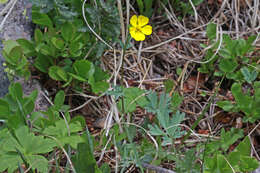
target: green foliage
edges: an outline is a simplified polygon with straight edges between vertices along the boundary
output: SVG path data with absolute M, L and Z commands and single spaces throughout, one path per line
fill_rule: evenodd
M 123 105 L 121 99 L 118 104 L 120 110 L 125 112 L 126 113 L 135 111 L 137 106 L 144 107 L 148 102 L 145 96 L 145 91 L 138 88 L 132 87 L 134 88 L 123 88 L 122 92 L 123 98 Z M 124 109 L 122 109 L 122 104 L 124 107 Z
M 201 171 L 200 165 L 197 163 L 196 162 L 197 158 L 196 151 L 195 149 L 190 149 L 185 152 L 184 151 L 183 157 L 179 157 L 173 160 L 177 161 L 176 162 L 176 167 L 175 171 L 179 173 L 187 172 L 192 173 L 200 173 Z
M 36 28 L 34 35 L 34 41 L 29 41 L 25 39 L 14 41 L 9 40 L 5 42 L 5 47 L 3 53 L 6 60 L 9 73 L 23 77 L 27 79 L 30 77 L 30 70 L 34 67 L 45 75 L 50 77 L 51 79 L 62 82 L 64 88 L 70 85 L 70 86 L 79 88 L 78 86 L 86 83 L 90 85 L 91 91 L 98 93 L 106 91 L 109 86 L 106 81 L 109 76 L 98 67 L 96 62 L 103 53 L 106 47 L 103 43 L 98 42 L 96 38 L 86 26 L 82 14 L 81 8 L 82 2 L 76 0 L 68 1 L 30 0 L 34 6 L 32 12 L 32 21 L 41 28 L 46 27 L 46 32 L 42 32 L 43 30 Z M 100 34 L 103 39 L 115 42 L 120 34 L 120 23 L 115 1 L 110 0 L 105 2 L 102 0 L 97 2 L 97 8 L 90 2 L 86 4 L 86 11 L 87 20 L 96 32 Z M 86 59 L 86 55 L 91 58 Z
M 85 36 L 83 32 L 76 32 L 76 31 L 72 23 L 64 23 L 60 29 L 56 28 L 49 29 L 48 32 L 43 33 L 38 29 L 35 30 L 35 38 L 34 42 L 30 42 L 24 39 L 20 39 L 19 41 L 7 41 L 5 44 L 4 53 L 7 63 L 8 68 L 14 70 L 17 75 L 28 78 L 30 75 L 29 67 L 33 65 L 37 69 L 45 75 L 49 75 L 51 79 L 63 82 L 63 87 L 70 85 L 75 86 L 82 83 L 88 83 L 91 87 L 93 92 L 97 93 L 106 91 L 109 86 L 106 82 L 108 75 L 88 60 L 85 60 L 84 57 L 88 50 L 82 45 L 86 45 L 89 40 L 89 38 Z M 34 63 L 31 65 L 28 60 L 33 56 Z M 43 20 L 37 19 L 41 22 Z
M 37 91 L 33 91 L 28 97 L 23 96 L 22 86 L 18 83 L 13 83 L 9 88 L 9 93 L 2 99 L 0 99 L 0 118 L 3 123 L 0 132 L 0 156 L 1 160 L 0 167 L 0 172 L 7 170 L 7 168 L 10 173 L 19 168 L 19 165 L 24 164 L 27 168 L 30 167 L 34 170 L 36 169 L 40 172 L 48 172 L 49 167 L 48 164 L 48 160 L 41 154 L 47 154 L 53 151 L 55 146 L 56 148 L 71 146 L 74 150 L 79 149 L 77 146 L 81 143 L 85 143 L 84 136 L 82 138 L 78 133 L 82 131 L 85 126 L 85 121 L 83 117 L 77 116 L 71 119 L 68 112 L 69 106 L 64 105 L 65 97 L 64 91 L 59 91 L 54 98 L 54 105 L 50 106 L 47 111 L 38 112 L 34 112 L 34 105 L 37 95 Z M 64 115 L 66 121 L 59 116 L 61 111 Z M 30 132 L 28 126 L 28 125 L 30 125 Z
M 231 103 L 231 101 L 220 101 L 217 103 L 219 107 L 220 107 L 226 111 L 237 112 L 241 111 L 245 113 L 246 116 L 245 116 L 243 120 L 246 122 L 248 121 L 252 123 L 259 119 L 260 117 L 260 107 L 259 109 L 260 101 L 259 97 L 260 95 L 260 83 L 258 80 L 256 83 L 255 81 L 253 86 L 254 92 L 254 94 L 250 94 L 250 93 L 248 90 L 246 93 L 242 92 L 242 85 L 238 83 L 234 83 L 231 88 L 231 91 L 235 99 L 236 103 L 234 104 Z
M 21 126 L 12 132 L 11 132 L 6 128 L 0 131 L 0 139 L 1 137 L 0 146 L 0 160 L 1 158 L 0 167 L 1 172 L 8 169 L 8 172 L 14 172 L 18 168 L 18 164 L 29 164 L 33 170 L 37 169 L 40 172 L 48 172 L 48 160 L 40 154 L 44 154 L 49 152 L 53 150 L 56 145 L 51 139 L 47 139 L 42 136 L 35 136 L 31 131 L 30 133 L 28 127 L 24 126 Z
M 29 67 L 29 63 L 27 59 L 24 54 L 23 49 L 19 44 L 17 41 L 10 40 L 4 41 L 3 57 L 5 58 L 7 66 L 9 70 L 7 70 L 13 72 L 13 74 L 13 75 L 17 75 L 25 77 L 27 79 L 29 78 L 30 74 Z M 26 45 L 28 42 L 25 43 L 25 44 Z M 8 73 L 11 74 L 12 74 L 12 73 Z
M 181 127 L 179 127 L 180 123 L 184 120 L 185 115 L 177 110 L 176 114 L 172 115 L 172 117 L 169 115 L 171 111 L 170 108 L 171 104 L 171 100 L 169 96 L 166 94 L 162 93 L 159 99 L 156 93 L 152 93 L 147 96 L 149 103 L 145 108 L 147 111 L 156 114 L 159 124 L 159 126 L 155 124 L 156 125 L 148 125 L 149 129 L 149 132 L 153 135 L 158 136 L 162 136 L 163 142 L 162 141 L 162 146 L 167 146 L 165 145 L 173 144 L 174 140 L 174 139 L 182 137 L 185 133 L 185 131 L 181 131 Z
M 205 61 L 210 61 L 207 63 L 200 66 L 199 71 L 203 73 L 215 72 L 214 74 L 217 76 L 221 76 L 226 75 L 226 78 L 241 82 L 247 81 L 245 82 L 251 83 L 257 78 L 258 74 L 256 66 L 256 62 L 252 59 L 247 58 L 246 55 L 255 50 L 252 44 L 256 37 L 251 35 L 247 40 L 241 39 L 236 40 L 232 40 L 229 35 L 223 33 L 223 42 L 218 52 L 214 58 L 211 58 L 214 56 L 214 52 L 219 46 L 220 42 L 215 42 L 216 36 L 216 24 L 210 23 L 207 27 L 207 36 L 210 40 L 211 45 L 212 43 L 212 48 L 209 49 L 205 57 Z M 218 64 L 219 71 L 215 71 L 215 64 Z M 251 64 L 248 68 L 247 64 Z
M 120 154 L 122 158 L 121 159 L 121 165 L 120 165 L 122 168 L 120 172 L 122 173 L 125 172 L 126 168 L 133 164 L 137 166 L 136 167 L 140 168 L 141 172 L 143 173 L 144 171 L 142 167 L 142 162 L 143 158 L 140 154 L 140 146 L 139 146 L 134 143 L 130 143 L 128 144 L 123 144 L 118 146 Z
M 16 129 L 20 126 L 27 125 L 27 115 L 31 114 L 34 109 L 34 105 L 37 95 L 37 91 L 33 91 L 29 96 L 25 97 L 23 95 L 22 86 L 18 83 L 12 83 L 9 87 L 9 92 L 4 98 L 0 99 L 0 119 L 4 121 L 6 125 L 10 128 Z
M 206 155 L 209 155 L 215 153 L 219 153 L 226 152 L 227 150 L 230 146 L 231 145 L 238 140 L 238 139 L 243 137 L 243 130 L 239 129 L 235 129 L 233 128 L 229 130 L 231 131 L 226 132 L 222 127 L 221 132 L 220 140 L 214 141 L 206 145 L 206 150 L 205 148 Z
M 100 171 L 96 163 L 95 157 L 94 156 L 93 143 L 92 138 L 88 130 L 86 130 L 86 133 L 82 136 L 83 140 L 82 142 L 77 145 L 77 153 L 73 156 L 72 160 L 75 166 L 76 172 L 89 172 L 98 173 L 102 173 L 101 169 Z M 105 169 L 106 170 L 109 168 Z M 103 173 L 105 173 L 104 171 Z
M 194 11 L 192 7 L 192 6 L 189 1 L 185 2 L 187 1 L 183 2 L 182 0 L 178 0 L 170 1 L 164 0 L 166 1 L 163 1 L 165 5 L 169 2 L 170 2 L 170 4 L 176 11 L 181 12 L 181 16 L 184 17 L 187 15 L 194 15 Z M 204 1 L 202 0 L 192 0 L 192 2 L 195 7 L 202 3 Z
M 251 151 L 251 147 L 249 137 L 246 137 L 235 149 L 235 150 L 228 154 L 224 153 L 225 154 L 221 154 L 221 152 L 215 152 L 218 150 L 213 147 L 215 146 L 222 148 L 224 151 L 233 143 L 239 138 L 240 138 L 244 135 L 237 133 L 242 133 L 241 131 L 236 133 L 234 137 L 233 135 L 235 131 L 231 129 L 231 132 L 227 132 L 225 133 L 222 129 L 221 136 L 221 141 L 216 141 L 212 143 L 210 143 L 211 152 L 212 153 L 214 153 L 212 157 L 205 157 L 205 164 L 204 173 L 216 173 L 221 172 L 225 173 L 234 172 L 249 172 L 255 170 L 259 165 L 258 161 L 250 156 Z
M 148 17 L 148 18 L 151 17 L 152 14 L 154 10 L 152 7 L 152 6 L 155 1 L 153 0 L 138 0 L 136 1 L 139 9 L 140 14 L 141 14 Z
M 0 0 L 0 4 L 4 4 L 9 0 Z
M 175 92 L 172 93 L 171 102 L 171 108 L 174 112 L 177 111 L 183 100 L 183 98 L 179 93 Z M 167 79 L 169 80 L 167 80 L 164 82 L 165 90 L 166 93 L 171 93 L 173 88 L 174 88 L 175 85 L 173 80 Z

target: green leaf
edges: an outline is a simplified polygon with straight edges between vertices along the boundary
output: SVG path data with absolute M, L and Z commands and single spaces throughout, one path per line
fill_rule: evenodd
M 250 172 L 255 170 L 259 167 L 259 163 L 256 159 L 249 156 L 242 156 L 240 161 L 241 163 L 241 171 L 244 172 Z
M 104 81 L 101 81 L 97 82 L 93 83 L 95 84 L 91 83 L 91 88 L 94 93 L 102 93 L 106 91 L 107 91 L 107 90 L 109 87 L 109 83 Z
M 224 128 L 222 128 L 221 131 L 221 148 L 225 151 L 235 142 L 240 138 L 241 138 L 245 135 L 243 135 L 243 131 L 244 130 L 240 129 L 231 128 L 230 131 L 225 132 Z
M 44 26 L 53 27 L 53 24 L 51 20 L 48 16 L 48 15 L 44 13 L 41 13 L 34 11 L 32 13 L 32 19 L 33 23 Z
M 72 24 L 67 22 L 67 23 L 64 24 L 61 29 L 61 34 L 64 40 L 68 42 L 71 41 L 72 41 L 72 40 L 74 36 L 74 29 L 72 25 Z
M 158 126 L 158 125 L 155 124 L 153 127 L 151 124 L 148 124 L 149 131 L 151 135 L 157 136 L 161 136 L 165 134 Z
M 217 105 L 223 109 L 223 110 L 229 112 L 227 111 L 231 111 L 234 107 L 234 105 L 229 101 L 219 101 L 218 100 Z
M 12 40 L 6 40 L 8 41 L 3 41 L 4 49 L 3 50 L 7 53 L 5 54 L 9 54 L 11 50 L 15 47 L 19 47 L 19 45 L 16 41 Z
M 69 124 L 70 136 L 68 134 L 68 129 L 64 120 L 63 119 L 61 120 L 56 121 L 54 126 L 48 126 L 48 127 L 44 129 L 43 134 L 54 137 L 59 141 L 57 142 L 63 146 L 66 144 L 68 144 L 75 148 L 77 147 L 77 144 L 83 142 L 82 138 L 77 134 L 78 132 L 82 130 L 82 127 L 79 121 L 70 122 Z
M 180 93 L 175 92 L 172 94 L 171 103 L 171 109 L 174 111 L 178 110 L 178 109 L 182 102 L 184 98 L 184 97 L 179 94 Z
M 0 4 L 3 4 L 7 2 L 9 0 L 0 0 Z
M 33 56 L 35 51 L 33 50 L 35 50 L 34 47 L 35 47 L 31 41 L 24 39 L 19 39 L 17 40 L 16 40 L 20 45 L 23 50 L 23 53 L 27 55 L 28 56 Z
M 111 173 L 111 170 L 108 164 L 106 163 L 105 163 L 101 165 L 100 169 L 102 173 Z
M 54 99 L 54 105 L 60 108 L 64 103 L 65 99 L 65 94 L 63 90 L 60 90 L 56 95 Z
M 32 168 L 33 169 L 37 169 L 37 171 L 44 173 L 48 172 L 48 160 L 44 157 L 40 155 L 30 155 L 25 158 L 29 161 L 28 162 Z
M 137 2 L 140 14 L 143 14 L 144 8 L 143 0 L 137 0 Z
M 148 103 L 146 98 L 144 94 L 145 92 L 145 90 L 142 90 L 138 88 L 132 87 L 134 88 L 125 88 L 123 89 L 124 97 L 124 110 L 126 113 L 131 112 L 133 112 L 136 108 L 137 104 L 138 105 L 142 107 L 143 107 Z M 122 100 L 120 100 L 118 104 L 121 112 L 122 110 Z
M 49 67 L 51 67 L 54 63 L 52 59 L 48 56 L 46 56 L 42 54 L 38 54 L 37 58 L 36 58 L 34 63 L 33 65 L 39 70 L 44 73 L 48 73 Z
M 48 161 L 42 156 L 36 154 L 44 154 L 52 151 L 55 144 L 52 140 L 44 138 L 43 136 L 36 136 L 30 132 L 27 126 L 22 126 L 17 129 L 12 134 L 6 129 L 0 131 L 0 160 L 1 158 L 0 167 L 1 172 L 6 169 L 11 173 L 19 167 L 17 166 L 22 164 L 24 159 L 34 169 L 38 169 L 38 171 L 46 172 L 48 168 Z
M 83 136 L 86 142 L 78 144 L 77 151 L 76 155 L 72 158 L 72 160 L 76 170 L 76 172 L 94 172 L 98 171 L 96 162 L 95 158 L 93 154 L 93 148 L 92 144 L 93 142 L 91 138 L 90 134 L 87 129 L 86 132 Z
M 250 172 L 258 168 L 259 167 L 259 163 L 255 158 L 251 157 L 250 158 L 251 150 L 251 145 L 250 140 L 248 136 L 246 136 L 244 140 L 236 147 L 234 151 L 233 151 L 228 155 L 228 159 L 231 165 L 235 168 L 236 168 L 237 172 Z
M 90 77 L 94 74 L 95 69 L 93 65 L 90 61 L 86 60 L 78 60 L 73 64 L 73 68 L 77 75 L 78 76 L 79 76 L 84 79 L 88 79 Z
M 81 76 L 68 72 L 69 75 L 75 79 L 80 81 L 83 82 L 87 82 L 87 79 L 81 77 Z
M 109 78 L 109 74 L 101 69 L 100 67 L 96 66 L 95 67 L 94 78 L 96 82 L 105 80 Z
M 17 68 L 22 61 L 22 60 L 25 60 L 25 64 L 27 62 L 26 59 L 24 59 L 22 49 L 19 45 L 19 47 L 15 47 L 10 51 L 8 55 L 5 56 L 6 61 Z
M 228 164 L 225 158 L 226 157 L 221 154 L 215 154 L 213 158 L 209 157 L 206 157 L 205 160 L 205 164 L 206 170 L 205 168 L 204 173 L 231 173 L 233 172 L 231 168 Z
M 30 133 L 28 128 L 25 126 L 23 126 L 21 127 L 15 131 L 16 136 L 19 142 L 23 148 L 25 153 L 28 154 L 43 154 L 52 151 L 53 147 L 56 146 L 52 139 L 46 139 L 42 136 L 36 136 L 32 133 Z
M 166 91 L 164 92 L 169 93 L 170 93 L 173 88 L 175 85 L 173 80 L 169 79 L 165 81 L 164 82 L 165 89 Z
M 20 83 L 14 83 L 10 85 L 9 88 L 9 92 L 11 96 L 13 99 L 13 100 L 18 101 L 16 100 L 21 101 L 23 96 L 23 92 L 22 87 Z
M 61 67 L 57 66 L 51 66 L 49 69 L 48 73 L 50 77 L 54 80 L 61 81 L 67 81 L 68 78 L 67 74 Z
M 251 114 L 253 110 L 252 105 L 254 101 L 252 97 L 248 94 L 243 93 L 241 88 L 241 84 L 235 83 L 234 83 L 231 88 L 231 91 L 235 98 L 235 100 L 237 103 L 240 109 L 241 110 L 248 116 L 252 116 Z M 251 119 L 251 121 L 256 121 L 252 119 Z
M 51 41 L 54 46 L 58 49 L 62 50 L 63 49 L 65 45 L 63 40 L 55 37 L 52 37 Z
M 9 154 L 4 153 L 0 153 L 0 160 L 1 158 L 0 167 L 0 172 L 5 172 L 3 171 L 8 170 L 8 172 L 12 173 L 18 168 L 18 164 L 22 164 L 23 162 L 23 161 L 19 155 L 17 154 L 7 155 Z
M 231 73 L 237 68 L 238 64 L 234 59 L 232 59 L 222 58 L 219 63 L 219 66 L 220 70 L 226 73 Z
M 10 112 L 10 108 L 8 102 L 4 101 L 6 100 L 0 99 L 0 119 L 4 119 L 8 118 L 8 115 L 12 114 Z
M 41 43 L 41 41 L 42 43 L 44 38 L 43 34 L 40 29 L 36 28 L 38 29 L 35 29 L 34 34 L 34 39 L 37 44 Z
M 44 55 L 49 56 L 53 56 L 52 48 L 48 45 L 44 44 L 41 44 L 40 46 L 40 50 L 39 48 L 40 53 L 42 53 Z
M 216 37 L 216 29 L 217 25 L 213 23 L 209 23 L 211 24 L 208 24 L 206 31 L 207 35 L 207 37 L 211 40 L 215 39 Z
M 245 80 L 249 83 L 252 84 L 253 81 L 257 78 L 258 74 L 259 73 L 255 70 L 254 69 L 251 73 L 247 67 L 244 67 L 240 69 L 243 75 Z

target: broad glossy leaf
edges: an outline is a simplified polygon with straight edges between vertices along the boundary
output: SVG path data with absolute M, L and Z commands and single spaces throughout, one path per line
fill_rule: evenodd
M 65 94 L 63 90 L 60 90 L 56 95 L 54 99 L 54 105 L 58 107 L 60 107 L 64 104 L 65 98 Z
M 94 74 L 95 69 L 93 64 L 90 61 L 86 60 L 78 60 L 73 64 L 73 68 L 76 73 L 76 75 L 77 75 L 83 78 L 83 79 L 87 79 Z
M 237 67 L 238 66 L 237 62 L 233 59 L 222 58 L 219 63 L 219 66 L 220 70 L 226 73 L 230 73 L 234 71 Z
M 51 78 L 58 81 L 66 81 L 67 77 L 67 74 L 66 73 L 61 67 L 57 66 L 51 66 L 49 69 L 48 73 Z
M 209 23 L 211 24 L 208 24 L 206 31 L 207 35 L 210 40 L 212 40 L 216 38 L 216 29 L 217 25 L 213 23 Z
M 37 44 L 41 43 L 41 41 L 42 43 L 44 38 L 43 34 L 40 29 L 36 28 L 38 29 L 35 29 L 34 34 L 34 39 Z
M 34 11 L 32 13 L 32 21 L 36 24 L 44 26 L 53 27 L 53 24 L 51 20 L 48 16 L 47 14 Z
M 61 34 L 64 40 L 68 42 L 71 41 L 72 41 L 72 40 L 74 36 L 74 32 L 75 32 L 73 27 L 72 24 L 67 22 L 67 23 L 64 24 L 61 29 Z

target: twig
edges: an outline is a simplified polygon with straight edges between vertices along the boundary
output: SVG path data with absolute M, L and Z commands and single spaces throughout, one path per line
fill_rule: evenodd
M 85 5 L 87 0 L 84 0 L 82 7 L 82 10 L 83 18 L 87 26 L 90 30 L 97 38 L 111 49 L 112 49 L 114 48 L 110 45 L 99 36 L 90 26 L 86 18 L 85 11 Z
M 12 0 L 10 3 L 11 5 L 11 2 L 13 3 L 7 14 L 2 21 L 0 25 L 0 31 L 1 31 L 4 25 L 4 24 L 8 17 L 11 13 L 14 7 L 17 2 L 17 0 Z M 9 4 L 8 3 L 8 5 L 9 5 Z
M 142 163 L 142 166 L 145 168 L 156 171 L 158 173 L 177 173 L 175 172 L 170 170 L 157 166 L 151 165 L 146 163 Z

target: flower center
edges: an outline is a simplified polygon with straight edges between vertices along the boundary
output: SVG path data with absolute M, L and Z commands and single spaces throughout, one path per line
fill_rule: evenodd
M 141 32 L 141 27 L 140 26 L 136 26 L 136 32 Z

